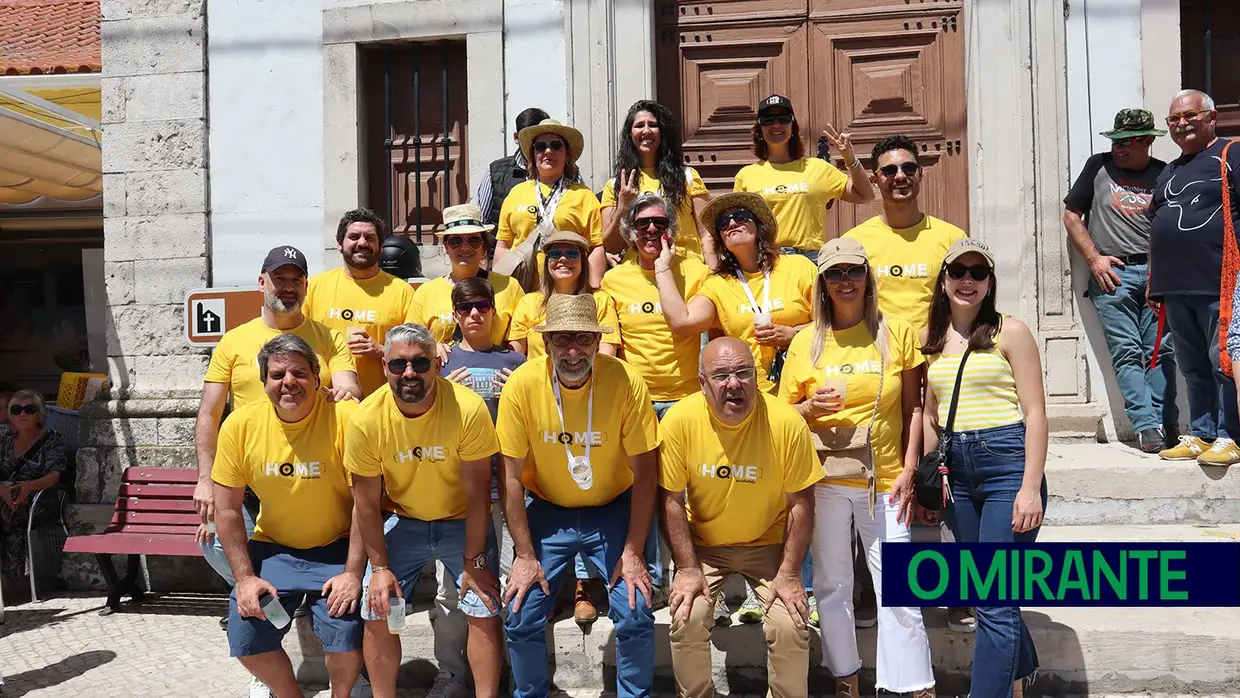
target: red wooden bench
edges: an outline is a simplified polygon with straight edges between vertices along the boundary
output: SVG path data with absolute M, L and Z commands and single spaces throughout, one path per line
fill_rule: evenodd
M 124 470 L 111 521 L 102 533 L 67 538 L 64 552 L 94 554 L 109 588 L 107 604 L 100 615 L 106 615 L 119 610 L 122 596 L 130 596 L 134 603 L 141 603 L 144 594 L 138 582 L 140 555 L 179 556 L 202 556 L 195 538 L 200 521 L 192 498 L 198 477 L 196 470 L 130 467 Z M 126 576 L 122 579 L 118 576 L 111 559 L 114 554 L 127 554 Z

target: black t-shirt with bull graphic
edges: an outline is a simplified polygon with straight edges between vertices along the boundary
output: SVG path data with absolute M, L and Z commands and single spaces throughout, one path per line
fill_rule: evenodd
M 1084 217 L 1090 237 L 1101 254 L 1112 256 L 1127 256 L 1147 253 L 1149 247 L 1150 223 L 1148 212 L 1159 175 L 1166 166 L 1165 162 L 1152 158 L 1145 169 L 1138 171 L 1123 170 L 1116 165 L 1110 152 L 1094 154 L 1086 162 L 1081 173 L 1064 200 L 1066 207 Z
M 1166 295 L 1201 295 L 1218 297 L 1220 290 L 1220 277 L 1224 223 L 1222 207 L 1221 158 L 1226 141 L 1219 138 L 1213 145 L 1193 155 L 1177 158 L 1164 169 L 1157 182 L 1151 207 L 1151 278 L 1149 292 L 1150 298 L 1159 299 Z M 1228 152 L 1229 183 L 1232 199 L 1232 217 L 1240 230 L 1240 189 L 1236 186 L 1240 175 L 1240 143 Z

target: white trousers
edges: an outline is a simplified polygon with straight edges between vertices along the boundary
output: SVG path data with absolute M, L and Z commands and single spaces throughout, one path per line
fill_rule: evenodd
M 892 608 L 883 606 L 882 593 L 881 546 L 883 542 L 907 542 L 911 539 L 908 526 L 897 521 L 898 509 L 887 493 L 878 493 L 874 517 L 869 514 L 867 490 L 854 487 L 818 484 L 814 489 L 816 503 L 813 540 L 813 585 L 818 606 L 823 653 L 823 665 L 836 677 L 850 676 L 861 668 L 854 618 L 853 597 L 853 553 L 854 527 L 861 540 L 873 580 L 877 604 L 877 645 L 876 688 L 891 692 L 907 693 L 935 686 L 928 639 L 920 608 Z

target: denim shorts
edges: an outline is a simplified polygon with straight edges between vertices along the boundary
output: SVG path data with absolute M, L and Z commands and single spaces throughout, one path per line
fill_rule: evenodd
M 392 514 L 384 521 L 384 532 L 389 568 L 395 576 L 407 603 L 411 598 L 423 569 L 431 562 L 441 561 L 459 589 L 463 570 L 466 540 L 466 523 L 465 519 L 434 521 L 424 521 Z M 503 601 L 496 599 L 496 611 L 490 610 L 484 601 L 470 590 L 459 602 L 459 609 L 468 617 L 485 618 L 498 616 Z M 498 544 L 488 516 L 486 549 L 489 569 L 498 576 Z M 378 620 L 369 607 L 367 599 L 372 570 L 368 563 L 363 582 L 362 620 Z
M 329 579 L 344 572 L 349 543 L 347 537 L 325 546 L 309 549 L 295 549 L 268 542 L 251 540 L 248 544 L 249 553 L 255 573 L 277 589 L 281 603 L 290 616 L 304 603 L 308 603 L 313 632 L 328 653 L 347 652 L 361 650 L 362 622 L 357 611 L 334 618 L 329 615 L 326 596 L 321 595 L 322 587 Z M 228 630 L 230 657 L 252 656 L 281 649 L 282 640 L 293 624 L 278 629 L 266 619 L 239 617 L 235 589 L 230 596 Z

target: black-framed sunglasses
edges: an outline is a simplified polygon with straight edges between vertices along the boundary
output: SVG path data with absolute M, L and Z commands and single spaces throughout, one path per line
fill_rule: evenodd
M 822 273 L 829 284 L 839 284 L 846 278 L 853 282 L 860 283 L 865 281 L 868 271 L 868 265 L 857 265 L 844 269 L 833 267 L 826 270 Z
M 1115 146 L 1124 147 L 1129 147 L 1139 143 L 1144 136 L 1133 136 L 1135 137 L 1130 137 L 1112 140 L 1112 144 Z
M 544 141 L 536 141 L 533 145 L 534 152 L 541 153 L 549 149 L 555 152 L 563 150 L 565 146 L 564 141 L 558 140 Z
M 494 309 L 494 305 L 493 301 L 486 299 L 481 299 L 477 300 L 461 302 L 454 305 L 454 311 L 462 315 L 470 315 L 472 311 L 476 310 L 481 313 L 486 313 Z
M 991 271 L 990 267 L 986 264 L 965 265 L 957 262 L 946 264 L 946 270 L 949 277 L 955 280 L 963 279 L 967 274 L 975 281 L 983 281 L 990 277 Z
M 464 244 L 476 249 L 483 246 L 484 241 L 481 236 L 472 235 L 468 236 L 449 236 L 445 237 L 444 242 L 445 246 L 451 249 L 458 249 Z
M 646 231 L 652 224 L 659 232 L 664 232 L 668 230 L 670 223 L 669 218 L 665 216 L 651 216 L 634 219 L 634 226 L 636 231 Z
M 547 250 L 545 254 L 548 260 L 555 260 L 563 258 L 573 261 L 579 260 L 583 252 L 578 247 L 569 247 L 567 248 L 551 248 Z
M 552 345 L 559 348 L 566 348 L 575 343 L 578 347 L 588 347 L 598 338 L 598 334 L 587 332 L 551 332 L 547 338 L 547 342 Z
M 763 115 L 758 118 L 759 124 L 763 126 L 770 126 L 776 124 L 791 124 L 794 120 L 793 114 L 789 113 L 778 113 L 780 114 Z
M 27 415 L 34 415 L 38 413 L 38 407 L 33 404 L 28 404 L 24 405 L 11 405 L 9 408 L 9 414 L 13 416 L 20 416 L 23 412 Z
M 881 167 L 880 172 L 887 177 L 894 177 L 897 173 L 902 171 L 906 176 L 911 177 L 916 175 L 920 170 L 920 165 L 915 162 L 907 162 L 899 165 L 891 164 Z
M 715 219 L 714 224 L 716 231 L 724 230 L 733 220 L 738 223 L 755 222 L 756 218 L 752 212 L 744 208 L 735 208 L 722 213 Z
M 389 372 L 394 375 L 403 375 L 411 364 L 414 373 L 423 374 L 430 370 L 432 363 L 430 358 L 425 356 L 421 356 L 413 359 L 408 359 L 400 358 L 388 360 L 386 363 Z

